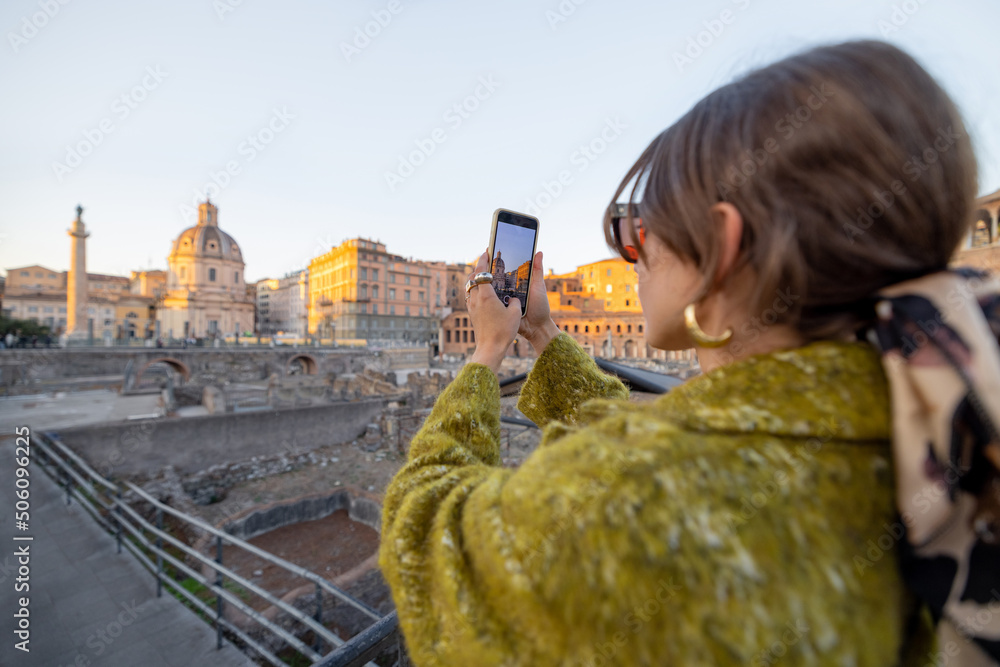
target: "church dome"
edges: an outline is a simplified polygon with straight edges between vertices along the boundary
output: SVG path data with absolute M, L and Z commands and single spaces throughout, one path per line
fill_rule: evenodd
M 193 257 L 215 258 L 242 262 L 242 256 L 238 245 L 234 238 L 219 228 L 217 220 L 218 212 L 217 207 L 209 202 L 205 202 L 199 208 L 199 220 L 198 224 L 183 231 L 174 241 L 171 256 L 176 257 L 186 256 Z

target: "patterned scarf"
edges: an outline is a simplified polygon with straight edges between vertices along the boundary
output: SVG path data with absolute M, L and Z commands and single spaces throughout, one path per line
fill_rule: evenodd
M 959 270 L 939 272 L 891 286 L 880 292 L 875 300 L 876 323 L 867 338 L 879 348 L 890 388 L 892 412 L 892 442 L 897 484 L 897 504 L 905 530 L 901 545 L 901 570 L 909 588 L 927 604 L 938 626 L 939 652 L 950 667 L 1000 664 L 1000 388 L 1000 281 L 977 272 Z

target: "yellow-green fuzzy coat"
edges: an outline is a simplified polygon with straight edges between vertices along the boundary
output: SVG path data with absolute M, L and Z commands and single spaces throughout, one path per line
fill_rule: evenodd
M 876 352 L 860 343 L 823 342 L 736 362 L 696 378 L 651 403 L 630 403 L 624 385 L 603 373 L 570 337 L 560 334 L 539 357 L 522 391 L 518 408 L 544 428 L 542 444 L 517 471 L 500 467 L 499 383 L 487 366 L 469 363 L 442 394 L 411 446 L 409 460 L 387 489 L 379 563 L 392 591 L 411 657 L 416 665 L 805 665 L 884 666 L 927 662 L 926 631 L 904 641 L 913 611 L 898 574 L 894 544 L 900 535 L 894 512 L 887 387 Z M 899 660 L 904 642 L 915 656 Z

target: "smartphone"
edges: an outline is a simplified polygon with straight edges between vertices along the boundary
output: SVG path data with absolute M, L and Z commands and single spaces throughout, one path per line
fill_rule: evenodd
M 498 209 L 494 211 L 489 245 L 490 271 L 493 275 L 493 287 L 497 295 L 506 307 L 512 299 L 517 297 L 520 301 L 522 318 L 526 313 L 533 263 L 537 241 L 539 222 L 537 218 L 505 209 Z

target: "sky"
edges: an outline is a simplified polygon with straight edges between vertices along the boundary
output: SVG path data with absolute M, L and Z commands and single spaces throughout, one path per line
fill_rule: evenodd
M 346 239 L 362 236 L 384 242 L 390 252 L 423 260 L 472 261 L 486 249 L 493 210 L 500 207 L 537 215 L 545 268 L 563 272 L 610 255 L 601 231 L 601 216 L 618 182 L 646 145 L 702 97 L 745 71 L 816 45 L 861 38 L 886 39 L 913 54 L 957 101 L 970 130 L 980 163 L 980 194 L 1000 189 L 1000 85 L 995 44 L 1000 6 L 995 0 L 815 0 L 712 0 L 699 3 L 591 0 L 508 0 L 502 3 L 390 0 L 353 1 L 173 0 L 168 3 L 119 0 L 5 0 L 0 6 L 0 269 L 38 263 L 60 271 L 69 268 L 69 226 L 80 203 L 88 230 L 88 271 L 124 275 L 132 270 L 165 268 L 172 240 L 196 221 L 194 209 L 207 193 L 219 207 L 219 223 L 244 250 L 247 280 L 282 276 Z

